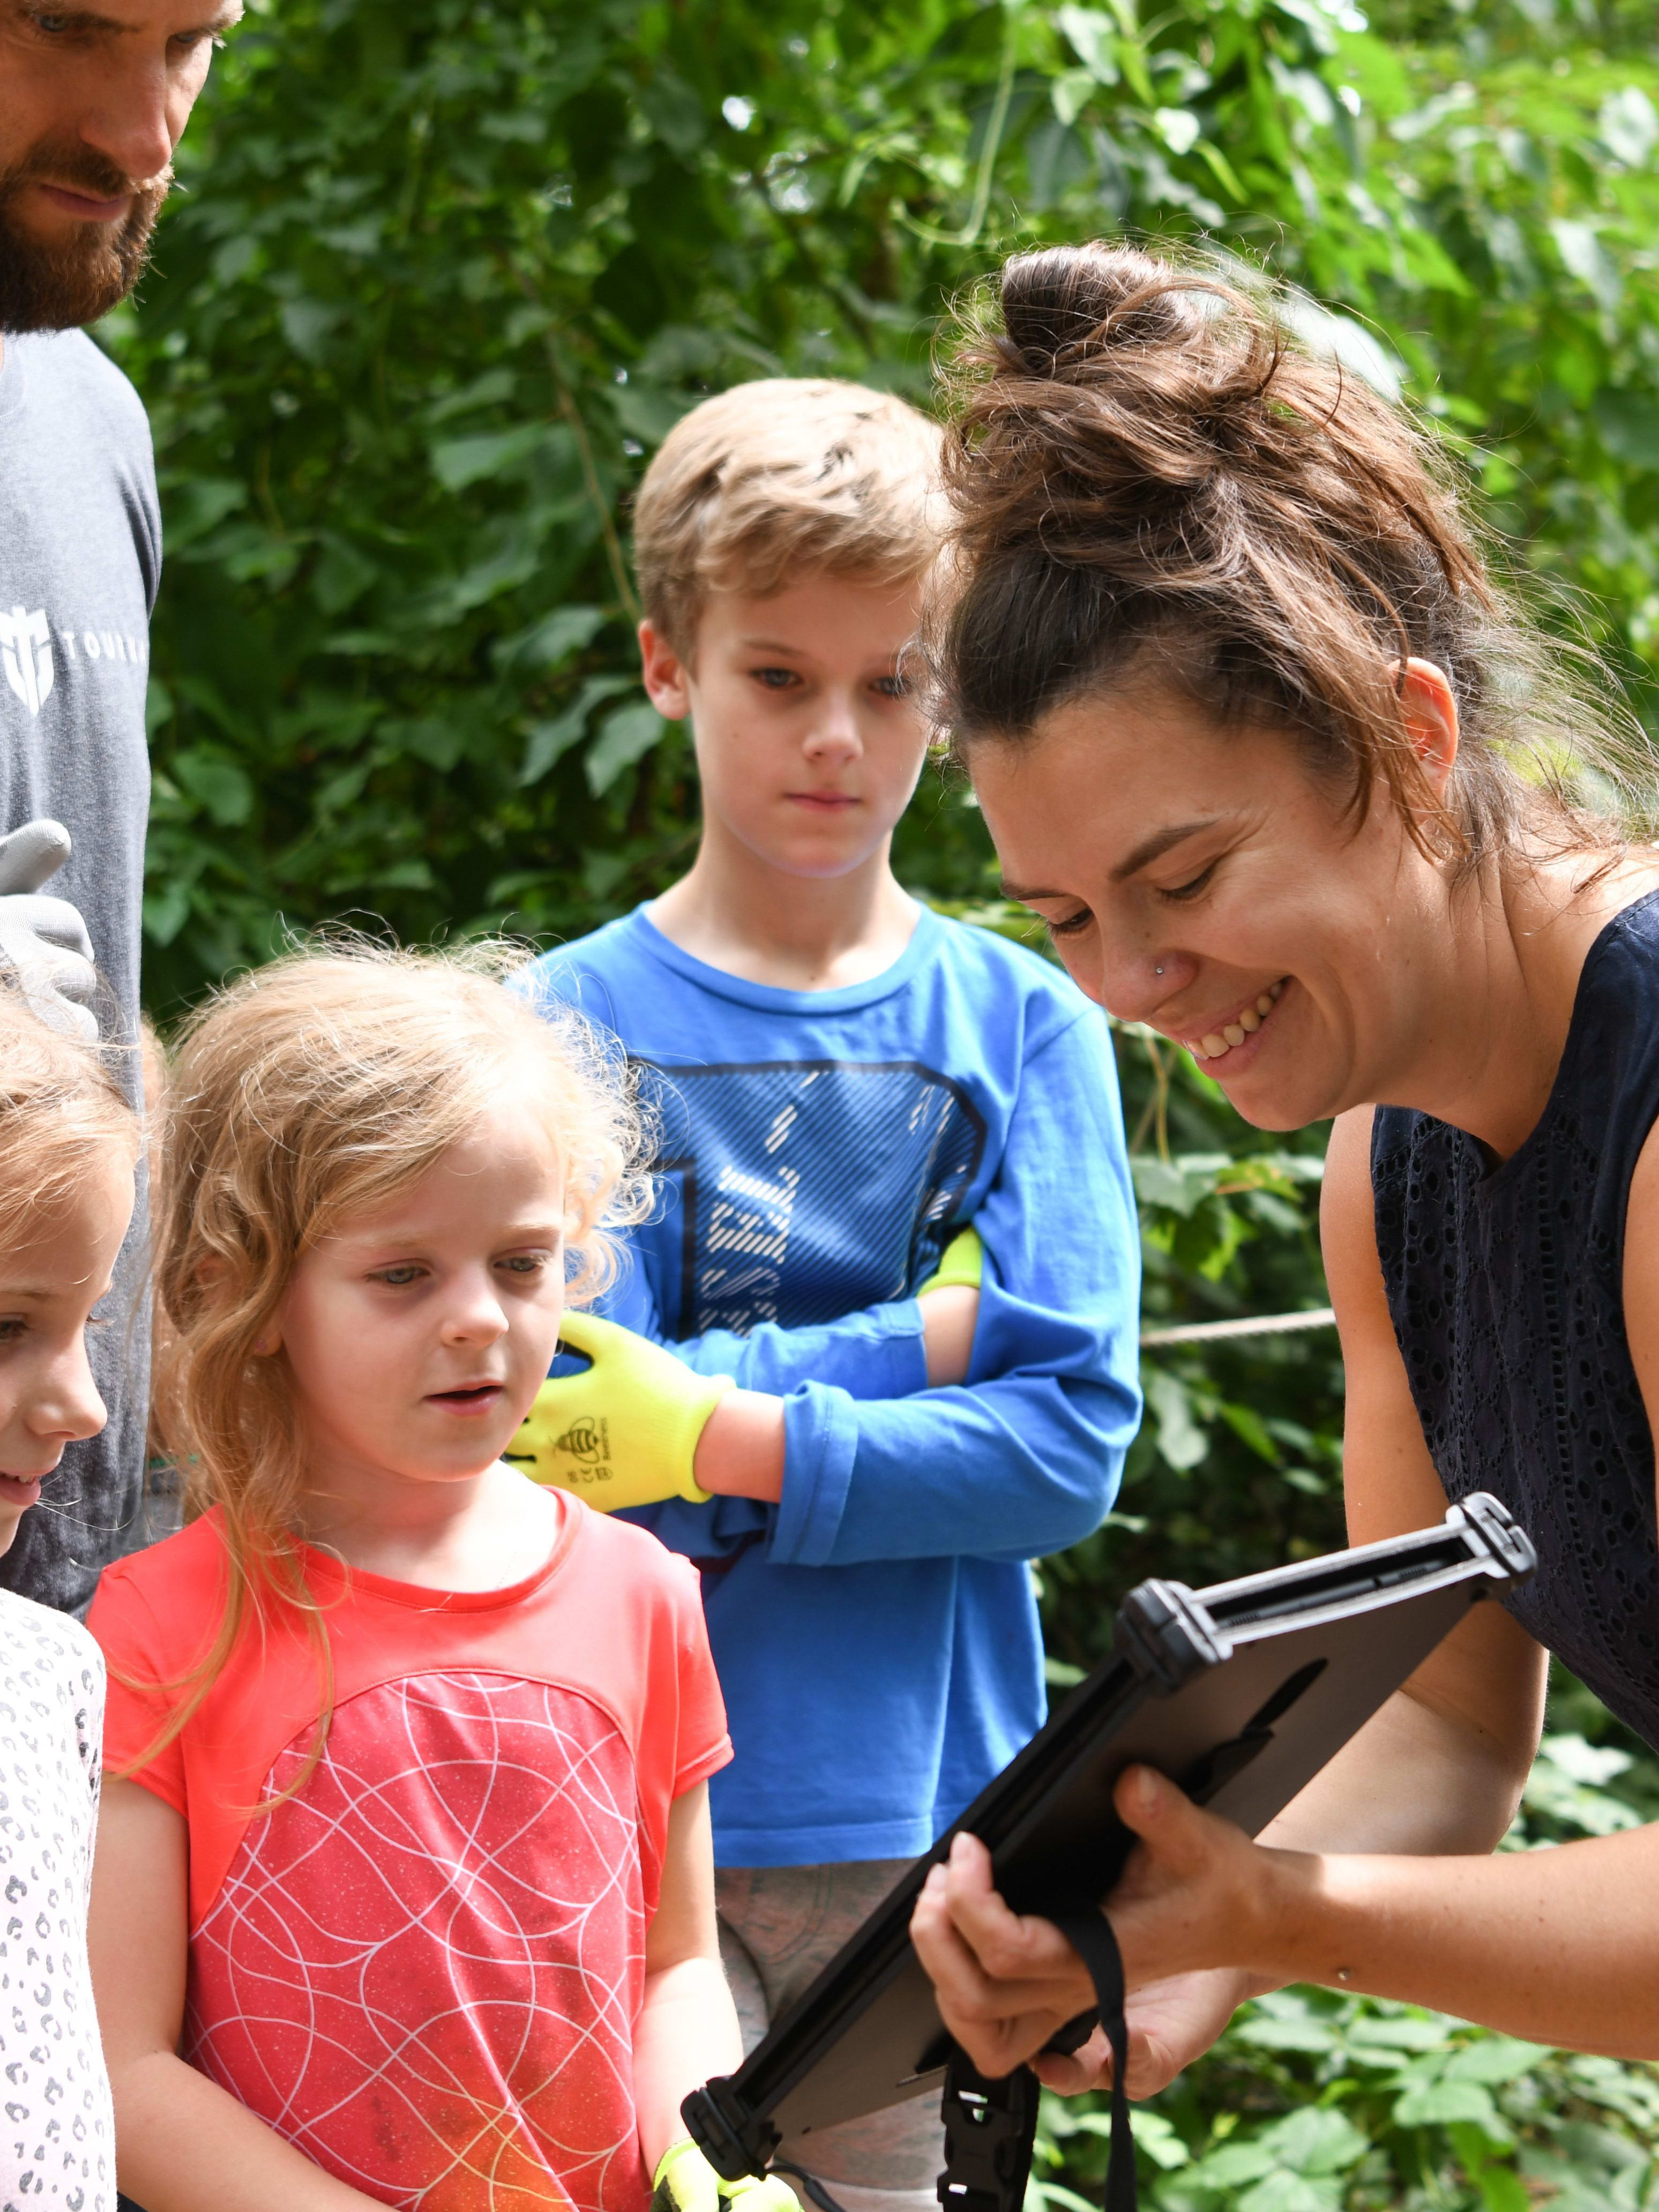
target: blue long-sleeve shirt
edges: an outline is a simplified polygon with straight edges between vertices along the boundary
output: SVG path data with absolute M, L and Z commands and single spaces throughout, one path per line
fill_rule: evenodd
M 1042 1645 L 1027 1561 L 1079 1540 L 1109 1510 L 1138 1419 L 1139 1242 L 1109 1039 L 1102 1017 L 1052 965 L 996 936 L 923 912 L 905 953 L 883 975 L 845 989 L 801 994 L 750 983 L 693 959 L 661 936 L 641 909 L 536 963 L 530 985 L 540 999 L 570 1002 L 621 1039 L 653 1119 L 664 1200 L 639 1230 L 603 1310 L 707 1371 L 785 1398 L 786 1456 L 781 1503 L 669 1504 L 635 1516 L 702 1567 L 708 1620 L 738 1757 L 712 1784 L 717 1859 L 725 1865 L 801 1864 L 911 1855 L 924 1849 L 1042 1723 Z M 928 1390 L 916 1289 L 957 1228 L 974 1221 L 986 1249 L 978 1317 L 967 1384 Z

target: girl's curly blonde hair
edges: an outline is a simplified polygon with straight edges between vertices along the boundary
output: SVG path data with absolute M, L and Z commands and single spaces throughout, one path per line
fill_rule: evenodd
M 191 1692 L 138 1764 L 144 1764 L 184 1726 L 223 1668 L 247 1613 L 271 1597 L 295 1603 L 310 1615 L 325 1668 L 327 1651 L 294 1527 L 305 1476 L 286 1355 L 258 1355 L 301 1255 L 350 1217 L 379 1207 L 415 1182 L 504 1095 L 526 1097 L 545 1117 L 566 1168 L 567 1299 L 578 1304 L 605 1286 L 615 1267 L 610 1230 L 642 1215 L 650 1188 L 640 1168 L 642 1133 L 626 1068 L 574 1013 L 536 1011 L 509 982 L 525 951 L 498 944 L 417 951 L 335 934 L 303 946 L 216 994 L 188 1019 L 176 1042 L 168 1084 L 157 1268 L 163 1319 L 155 1388 L 155 1432 L 184 1480 L 187 1516 L 216 1507 L 228 1562 L 228 1599 L 212 1646 L 187 1682 Z

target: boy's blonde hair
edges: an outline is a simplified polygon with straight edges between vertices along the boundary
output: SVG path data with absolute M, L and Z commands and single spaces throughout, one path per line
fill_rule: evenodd
M 48 1027 L 15 992 L 0 983 L 0 1219 L 7 1245 L 22 1244 L 49 1230 L 51 1220 L 73 1196 L 89 1169 L 111 1155 L 135 1164 L 140 1144 L 139 1120 L 124 1095 L 107 1053 Z
M 707 595 L 720 589 L 764 598 L 811 572 L 899 585 L 921 578 L 932 565 L 936 545 L 935 493 L 942 443 L 937 426 L 902 400 L 854 384 L 828 380 L 770 379 L 745 383 L 699 404 L 671 431 L 645 475 L 635 506 L 634 553 L 645 613 L 676 653 L 689 661 Z
M 615 1264 L 606 1224 L 639 1217 L 649 1188 L 638 1170 L 640 1126 L 627 1075 L 578 1017 L 562 1010 L 548 1020 L 503 983 L 525 955 L 501 945 L 416 952 L 337 936 L 277 960 L 216 994 L 187 1021 L 173 1056 L 165 1121 L 165 1195 L 158 1236 L 159 1295 L 167 1324 L 155 1375 L 155 1432 L 184 1477 L 188 1515 L 218 1507 L 230 1573 L 227 1606 L 213 1644 L 141 1765 L 184 1727 L 227 1661 L 248 1607 L 269 1595 L 291 1601 L 308 1613 L 326 1679 L 326 1648 L 293 1528 L 305 1474 L 285 1354 L 259 1354 L 299 1259 L 349 1217 L 381 1206 L 418 1180 L 504 1096 L 522 1095 L 544 1116 L 565 1164 L 568 1297 L 575 1303 L 603 1286 Z

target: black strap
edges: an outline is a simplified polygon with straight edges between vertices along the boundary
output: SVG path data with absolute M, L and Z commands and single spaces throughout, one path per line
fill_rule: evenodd
M 843 2212 L 843 2209 L 821 2180 L 801 2166 L 781 2158 L 773 2157 L 768 2172 L 790 2175 L 799 2181 L 805 2194 L 819 2212 Z
M 1111 2121 L 1110 2150 L 1104 2197 L 1105 2212 L 1137 2212 L 1137 2175 L 1127 2087 L 1127 2031 L 1125 2018 L 1125 1981 L 1120 1950 L 1109 1919 L 1103 1911 L 1092 1911 L 1055 1917 L 1054 1923 L 1081 1956 L 1094 1984 L 1101 2020 L 1112 2053 Z

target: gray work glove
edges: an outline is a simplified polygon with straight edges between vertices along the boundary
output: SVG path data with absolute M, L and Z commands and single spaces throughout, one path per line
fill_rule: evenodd
M 37 1016 L 61 1032 L 94 1042 L 99 1027 L 91 1006 L 97 984 L 92 945 L 80 910 L 65 900 L 40 895 L 40 889 L 71 854 L 70 834 L 59 823 L 42 817 L 26 823 L 0 839 L 0 975 L 16 985 Z

